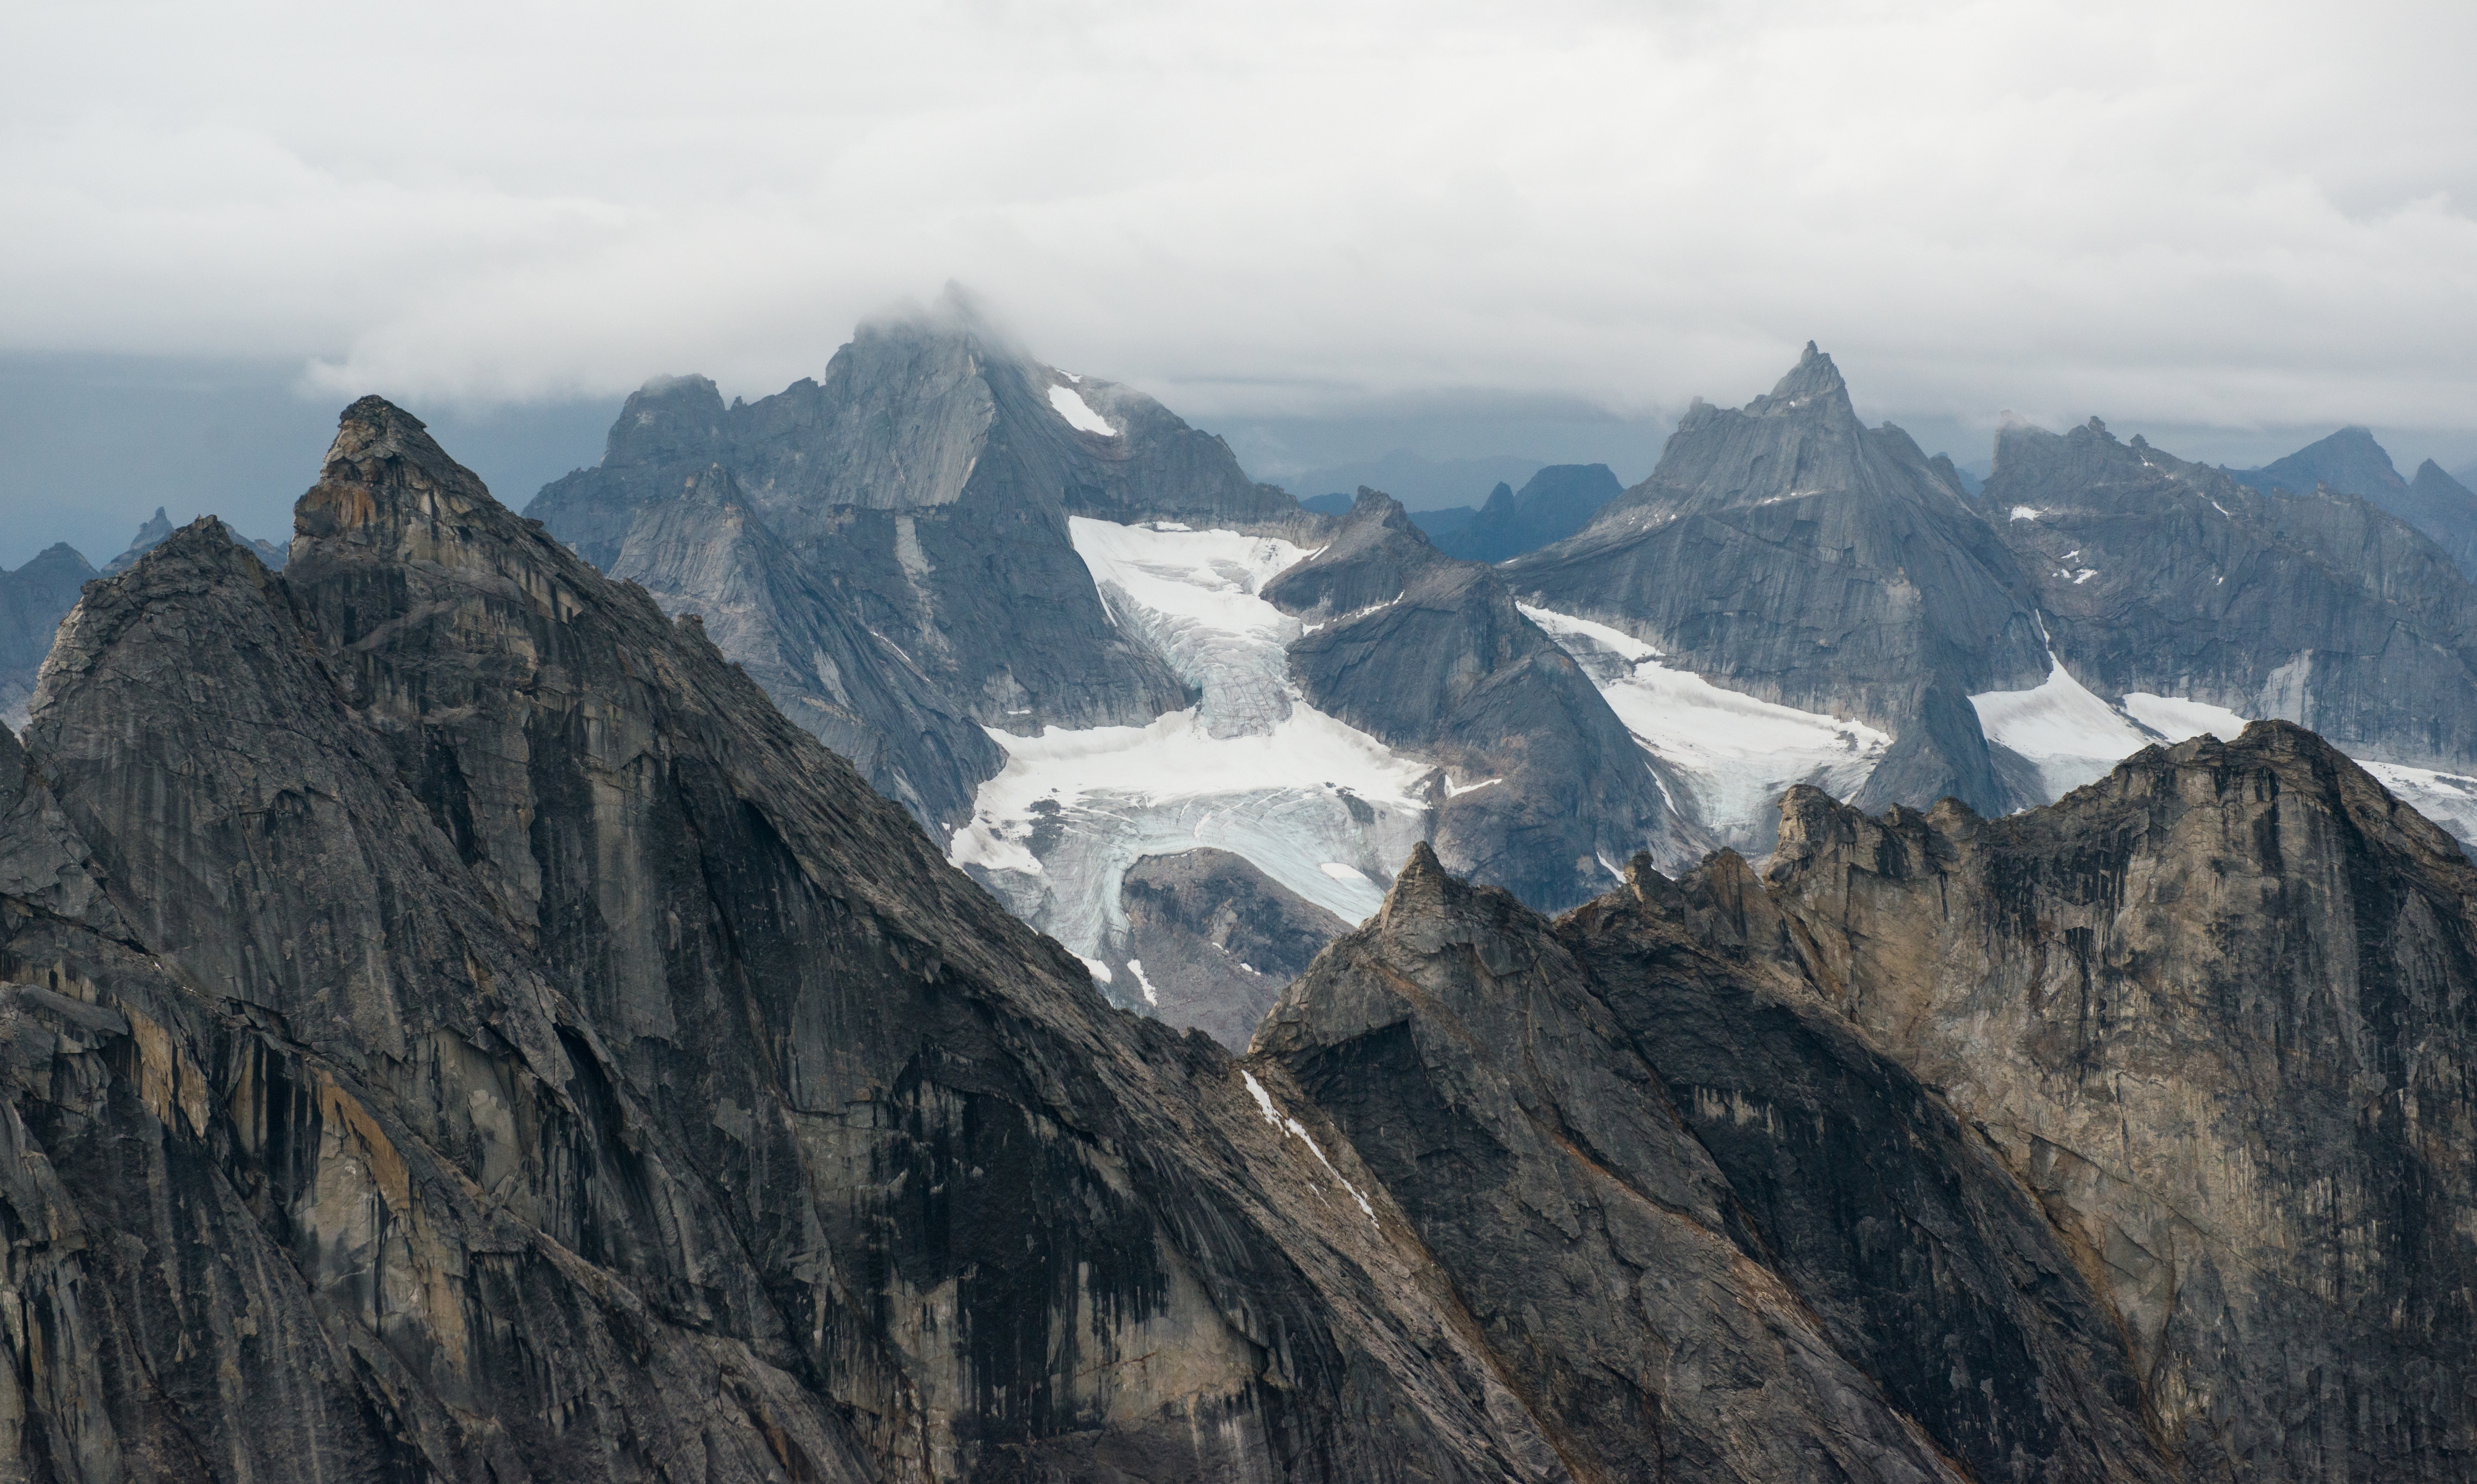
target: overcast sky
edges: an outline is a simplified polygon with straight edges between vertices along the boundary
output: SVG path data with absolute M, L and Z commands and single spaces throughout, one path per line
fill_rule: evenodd
M 2189 429 L 2184 452 L 2220 458 L 2257 433 L 2362 421 L 2477 454 L 2477 8 L 2462 4 L 1904 3 L 1147 3 L 430 4 L 418 7 L 13 1 L 0 31 L 0 353 L 213 358 L 280 365 L 323 410 L 371 387 L 434 408 L 610 399 L 658 371 L 702 370 L 751 397 L 816 370 L 860 316 L 960 279 L 1048 360 L 1142 384 L 1198 422 L 1259 426 L 1497 397 L 1660 418 L 1698 393 L 1732 405 L 1767 386 L 1810 336 L 1837 354 L 1869 414 L 1983 429 L 1997 413 Z

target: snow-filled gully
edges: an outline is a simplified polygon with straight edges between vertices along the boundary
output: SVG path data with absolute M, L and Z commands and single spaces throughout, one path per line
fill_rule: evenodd
M 1310 554 L 1287 541 L 1162 523 L 1132 527 L 1076 516 L 1069 534 L 1120 630 L 1153 648 L 1203 699 L 1142 727 L 1047 729 L 1033 738 L 990 730 L 1009 762 L 979 789 L 972 821 L 953 835 L 949 855 L 997 891 L 1014 911 L 1086 959 L 1118 998 L 1133 1002 L 1147 981 L 1129 967 L 1121 890 L 1125 873 L 1139 857 L 1213 847 L 1238 854 L 1291 891 L 1353 923 L 1373 913 L 1392 877 L 1429 827 L 1428 781 L 1435 769 L 1305 704 L 1288 677 L 1287 648 L 1302 626 L 1257 595 L 1265 581 Z

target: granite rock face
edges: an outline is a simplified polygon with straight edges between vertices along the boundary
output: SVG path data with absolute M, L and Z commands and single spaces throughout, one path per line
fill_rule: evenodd
M 1694 940 L 1675 886 L 1639 860 L 1629 885 L 1551 925 L 1503 893 L 1454 881 L 1422 851 L 1406 870 L 1378 919 L 1334 947 L 1284 998 L 1257 1040 L 1333 1118 L 1416 1231 L 1578 1475 L 1598 1478 L 2171 1478 L 2143 1426 L 2140 1393 L 2112 1317 L 2031 1197 L 1954 1110 L 1788 973 L 1718 954 Z
M 1390 497 L 1364 488 L 1348 521 L 1319 553 L 1280 574 L 1264 590 L 1266 600 L 1317 625 L 1290 647 L 1291 671 L 1308 702 L 1391 745 L 1415 751 L 1443 764 L 1432 839 L 1456 867 L 1543 907 L 1562 908 L 1595 895 L 1619 875 L 1619 863 L 1647 847 L 1674 867 L 1700 856 L 1705 842 L 1667 803 L 1669 789 L 1577 663 L 1521 612 L 1492 570 L 1440 554 Z
M 76 604 L 83 584 L 97 575 L 82 555 L 64 543 L 56 543 L 13 572 L 0 573 L 0 724 L 22 729 L 39 668 L 53 646 L 59 625 Z
M 1791 797 L 1766 888 L 1779 926 L 1758 921 L 1741 939 L 1775 954 L 1787 941 L 1819 997 L 1907 1065 L 1986 1137 L 2047 1212 L 2091 1285 L 2114 1308 L 2161 1437 L 2193 1478 L 2465 1478 L 2477 1441 L 2477 1401 L 2464 1383 L 2476 1365 L 2476 1099 L 2465 1069 L 2477 1026 L 2477 872 L 2447 837 L 2322 740 L 2285 723 L 2263 722 L 2232 743 L 2206 738 L 2145 752 L 2053 807 L 1992 822 L 1952 808 L 1870 819 L 1811 792 Z
M 1499 583 L 1466 575 L 1402 520 L 1388 528 L 1304 510 L 1281 490 L 1249 482 L 1227 448 L 1134 390 L 1042 365 L 956 295 L 931 310 L 862 327 L 824 374 L 758 403 L 727 405 L 705 378 L 663 378 L 629 398 L 601 462 L 544 487 L 528 511 L 595 567 L 643 585 L 667 613 L 703 616 L 709 636 L 790 716 L 858 766 L 1005 900 L 1091 961 L 1120 964 L 1132 953 L 1119 885 L 1134 859 L 1202 846 L 1232 848 L 1352 921 L 1372 908 L 1412 839 L 1433 838 L 1450 862 L 1552 907 L 1572 904 L 1614 880 L 1615 864 L 1647 846 L 1676 863 L 1701 849 L 1597 691 L 1514 610 Z M 1297 774 L 1200 802 L 1219 761 L 1164 762 L 1134 741 L 1136 731 L 1175 752 L 1186 713 L 1213 738 L 1274 733 L 1301 700 L 1339 720 L 1272 741 L 1297 754 Z M 1138 984 L 1114 971 L 1105 992 L 1130 1008 L 1198 1003 L 1202 985 Z M 1078 746 L 1123 752 L 1115 773 L 1061 781 L 1038 770 Z M 1279 831 L 1206 834 L 1205 823 L 1297 807 Z M 1391 620 L 1357 612 L 1401 594 L 1414 571 L 1435 589 Z M 1317 612 L 1336 622 L 1291 661 L 1281 651 Z M 1352 790 L 1324 782 L 1337 751 L 1362 762 Z M 1365 599 L 1304 588 L 1344 581 L 1385 590 Z M 1319 868 L 1351 872 L 1352 888 L 1319 895 Z M 1575 498 L 1546 474 L 1534 505 Z M 1402 677 L 1381 697 L 1368 683 L 1389 669 Z M 1330 808 L 1295 797 L 1324 788 Z
M 2477 766 L 2477 594 L 2443 551 L 2402 520 L 2353 495 L 2258 493 L 2221 471 L 2175 458 L 2137 437 L 2122 442 L 2095 419 L 2062 435 L 2017 425 L 2003 432 L 1986 498 L 2004 517 L 1997 527 L 2034 581 L 2055 647 L 2082 682 L 2107 698 L 2137 692 L 2192 699 L 2249 717 L 2294 720 L 2356 756 L 2435 769 Z
M 2385 506 L 2435 540 L 2472 581 L 2477 581 L 2477 493 L 2446 472 L 2430 458 L 2420 463 L 2405 491 Z
M 84 598 L 46 671 L 25 751 L 0 738 L 0 1067 L 8 1080 L 0 1198 L 9 1323 L 0 1329 L 0 1452 L 27 1479 L 1567 1479 L 1421 1253 L 1343 1143 L 1274 1068 L 1250 1078 L 1216 1046 L 1109 1009 L 1075 960 L 1004 913 L 704 637 L 499 507 L 403 412 L 371 398 L 349 409 L 320 480 L 299 504 L 292 567 L 273 575 L 211 521 L 183 530 Z
M 926 821 L 956 817 L 970 808 L 969 783 L 996 773 L 1004 761 L 998 747 L 914 667 L 902 648 L 868 627 L 800 561 L 742 493 L 729 470 L 719 463 L 682 478 L 677 493 L 641 506 L 607 569 L 612 578 L 639 583 L 666 612 L 696 612 L 710 640 L 738 662 L 783 709 L 861 770 L 871 785 Z
M 2410 480 L 2400 477 L 2389 454 L 2365 428 L 2349 427 L 2262 468 L 2227 473 L 2257 490 L 2311 494 L 2324 490 L 2361 495 L 2414 526 L 2443 548 L 2465 576 L 2477 581 L 2477 495 L 2430 458 L 2423 461 Z
M 2141 754 L 2060 804 L 1990 823 L 1956 805 L 1874 817 L 1795 791 L 1766 875 L 1721 852 L 1673 882 L 1637 856 L 1616 887 L 1554 923 L 1416 847 L 1375 919 L 1315 952 L 1332 927 L 1227 857 L 1148 860 L 1125 883 L 1148 951 L 1314 956 L 1241 1058 L 1106 1003 L 1076 958 L 1005 912 L 706 634 L 502 507 L 407 414 L 373 397 L 348 409 L 279 575 L 213 520 L 183 529 L 84 594 L 44 671 L 25 735 L 0 743 L 0 1461 L 27 1480 L 1295 1481 L 2439 1479 L 2464 1476 L 2472 1437 L 2472 1045 L 2477 1045 L 2477 873 L 2442 834 L 2328 745 L 2282 724 Z
M 2046 670 L 2033 592 L 1985 520 L 1903 432 L 1860 424 L 1838 368 L 1810 343 L 1801 361 L 1767 394 L 1736 410 L 1697 403 L 1686 413 L 1650 479 L 1605 507 L 1580 534 L 1507 564 L 1504 580 L 1525 602 L 1614 627 L 1657 648 L 1668 662 L 1726 688 L 1807 711 L 1864 720 L 1895 738 L 1858 796 L 1863 802 L 1929 802 L 1948 794 L 1995 811 L 2029 800 L 2002 777 L 1965 700 L 1973 692 L 2035 684 Z
M 1350 930 L 1351 924 L 1288 891 L 1239 856 L 1226 851 L 1199 849 L 1173 855 L 1141 857 L 1126 874 L 1120 895 L 1130 924 L 1128 971 L 1149 994 L 1159 1016 L 1171 1025 L 1199 1028 L 1235 1051 L 1242 1051 L 1266 1010 L 1327 944 Z

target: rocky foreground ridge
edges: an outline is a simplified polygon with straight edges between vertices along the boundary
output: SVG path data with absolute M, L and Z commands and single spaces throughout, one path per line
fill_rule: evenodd
M 2314 736 L 2280 723 L 2143 753 L 2051 807 L 1987 821 L 1955 804 L 1868 816 L 1808 789 L 1791 794 L 1766 873 L 1723 851 L 1673 881 L 1638 857 L 1619 887 L 1553 921 L 1414 852 L 1376 917 L 1326 949 L 1282 996 L 1246 1057 L 1105 1004 L 1081 963 L 1004 911 L 705 637 L 502 507 L 400 410 L 370 398 L 348 410 L 280 575 L 205 520 L 88 590 L 45 668 L 23 741 L 0 735 L 0 1475 L 30 1480 L 1739 1480 L 2456 1479 L 2472 1469 L 2477 874 L 2450 840 Z M 1290 952 L 1314 925 L 1281 898 L 1224 922 L 1178 871 L 1144 878 L 1162 941 Z

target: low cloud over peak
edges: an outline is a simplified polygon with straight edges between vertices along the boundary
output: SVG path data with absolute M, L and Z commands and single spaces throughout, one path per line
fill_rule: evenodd
M 2004 405 L 2052 423 L 2096 406 L 2200 427 L 2351 422 L 2450 429 L 2477 421 L 2477 109 L 2461 74 L 2477 17 L 2429 7 L 1927 3 L 1722 7 L 1115 4 L 611 8 L 444 4 L 411 30 L 396 17 L 282 3 L 203 12 L 83 6 L 39 12 L 0 64 L 0 260 L 25 290 L 0 301 L 0 349 L 294 356 L 322 396 L 370 389 L 474 403 L 621 393 L 659 367 L 695 367 L 750 395 L 816 370 L 858 319 L 954 277 L 986 297 L 1042 357 L 1141 383 L 1199 417 L 1294 417 L 1356 402 L 1480 390 L 1584 399 L 1623 411 L 1743 400 L 1815 337 L 1857 369 L 1870 408 L 1987 422 Z

